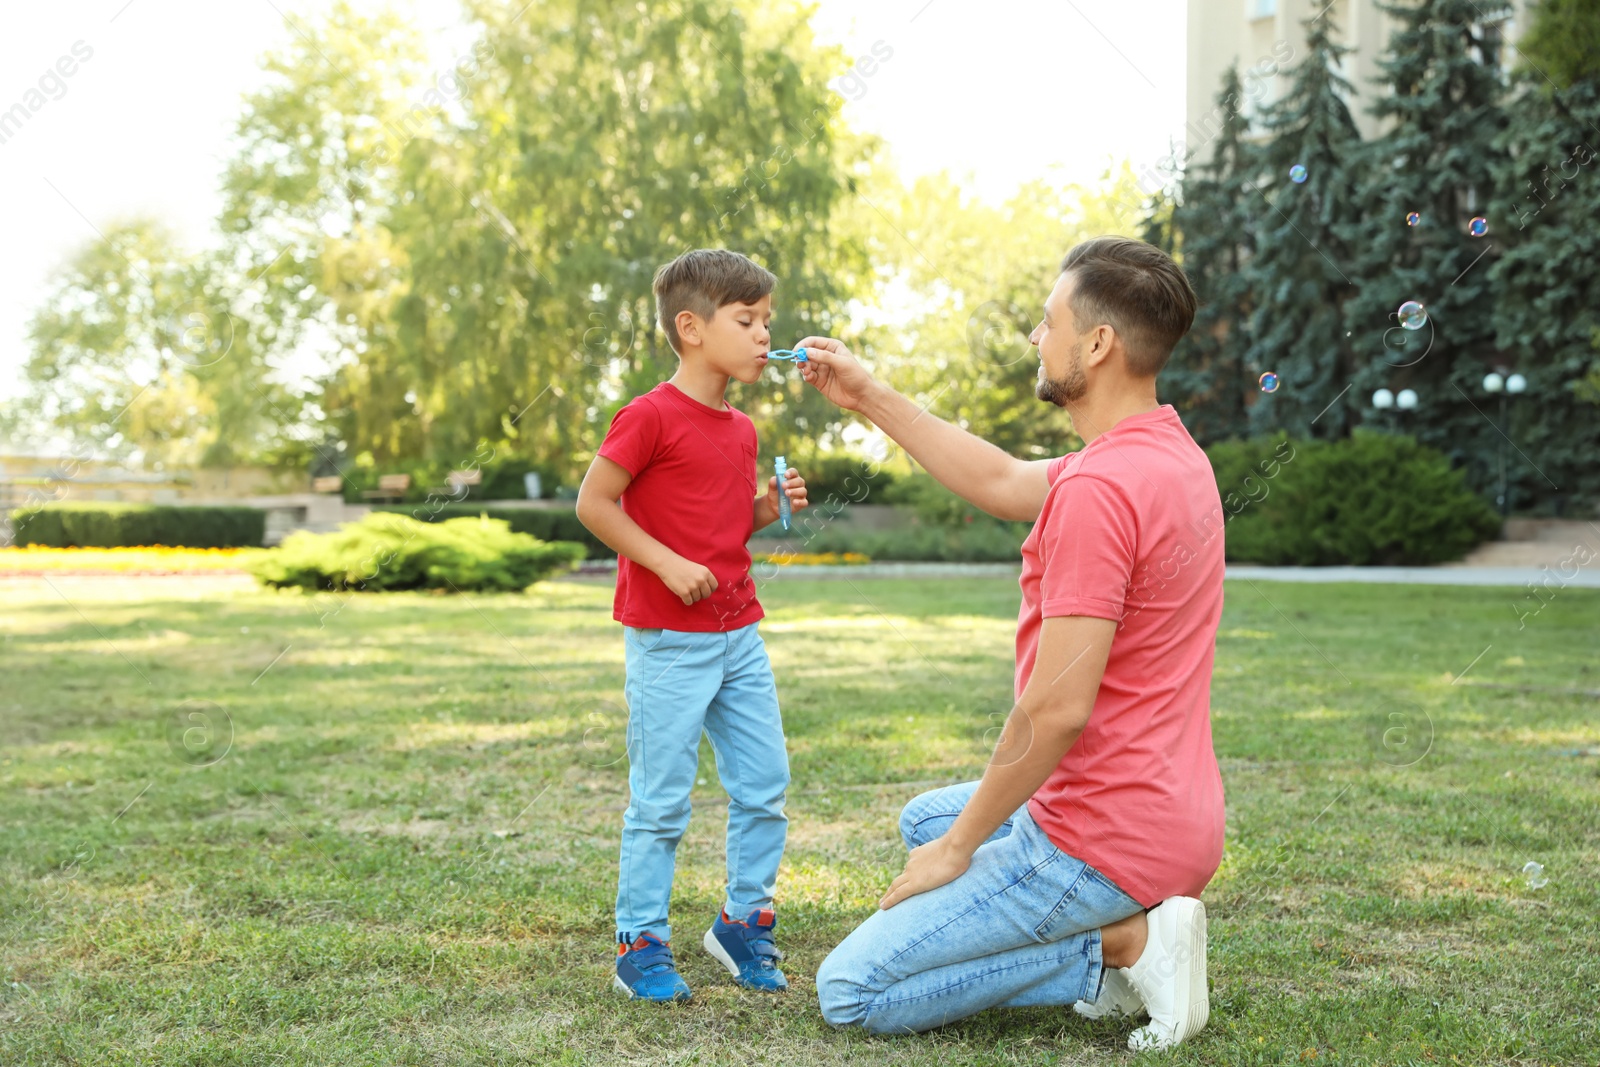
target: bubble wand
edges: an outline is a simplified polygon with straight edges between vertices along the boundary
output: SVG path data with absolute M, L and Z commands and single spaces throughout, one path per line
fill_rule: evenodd
M 787 467 L 786 458 L 780 454 L 775 461 L 775 469 L 779 493 L 779 506 L 780 518 L 783 529 L 787 531 L 791 528 L 792 506 L 784 487 L 786 481 Z M 792 350 L 773 350 L 766 353 L 769 359 L 791 360 L 796 363 L 809 362 L 804 347 Z

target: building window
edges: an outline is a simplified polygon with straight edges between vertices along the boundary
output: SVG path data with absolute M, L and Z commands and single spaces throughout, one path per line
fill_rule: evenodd
M 1245 0 L 1246 14 L 1248 19 L 1255 20 L 1273 17 L 1277 14 L 1277 0 Z
M 1506 43 L 1512 34 L 1512 19 L 1509 14 L 1500 17 L 1473 22 L 1469 30 L 1473 42 L 1471 53 L 1476 61 L 1503 74 L 1509 72 Z

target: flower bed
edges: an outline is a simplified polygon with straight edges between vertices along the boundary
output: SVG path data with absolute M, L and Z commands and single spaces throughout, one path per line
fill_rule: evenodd
M 0 549 L 0 576 L 34 576 L 64 574 L 91 575 L 162 575 L 244 573 L 243 560 L 259 550 L 240 548 L 191 548 L 156 546 L 117 548 L 54 548 L 35 545 Z
M 812 566 L 859 565 L 871 562 L 870 557 L 864 554 L 855 552 L 793 553 L 778 552 L 756 554 L 753 558 L 755 562 L 768 563 L 784 566 Z

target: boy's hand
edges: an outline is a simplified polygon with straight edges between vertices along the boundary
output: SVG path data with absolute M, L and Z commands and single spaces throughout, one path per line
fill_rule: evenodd
M 798 471 L 792 467 L 786 470 L 784 493 L 789 497 L 792 513 L 797 513 L 809 506 L 806 486 Z M 777 479 L 775 475 L 768 478 L 768 490 L 762 501 L 767 523 L 778 521 L 781 517 L 778 492 Z
M 681 556 L 675 555 L 656 572 L 673 594 L 679 597 L 686 606 L 710 596 L 718 587 L 718 583 L 712 571 L 703 565 L 690 561 Z
M 840 341 L 830 338 L 808 337 L 794 345 L 807 350 L 808 360 L 797 364 L 804 379 L 818 389 L 829 401 L 846 410 L 860 410 L 870 392 L 878 385 L 870 374 Z

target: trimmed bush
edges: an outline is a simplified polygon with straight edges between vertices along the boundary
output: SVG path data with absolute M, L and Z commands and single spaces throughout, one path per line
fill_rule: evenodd
M 511 530 L 505 522 L 483 517 L 425 523 L 397 514 L 375 513 L 326 535 L 301 531 L 289 535 L 277 549 L 264 551 L 245 565 L 263 585 L 332 591 L 438 589 L 454 591 L 521 591 L 542 578 L 570 568 L 584 557 L 583 546 L 565 542 L 546 542 Z
M 830 525 L 808 536 L 801 525 L 777 543 L 791 545 L 794 551 L 806 553 L 861 553 L 876 561 L 1021 562 L 1020 547 L 1031 526 L 1025 523 L 1001 523 L 991 519 L 984 519 L 959 527 L 920 525 L 897 531 L 856 531 L 845 525 Z
M 997 521 L 961 498 L 926 473 L 919 473 L 897 480 L 883 496 L 883 502 L 906 507 L 913 511 L 920 522 L 928 525 L 957 528 L 977 522 L 992 522 Z
M 343 476 L 342 494 L 347 503 L 363 504 L 372 502 L 365 492 L 378 489 L 379 478 L 388 474 L 406 474 L 411 476 L 411 485 L 401 497 L 402 501 L 413 506 L 429 503 L 431 489 L 447 487 L 450 473 L 478 468 L 481 476 L 480 484 L 466 488 L 462 501 L 503 500 L 522 500 L 526 494 L 524 474 L 533 471 L 541 476 L 543 496 L 550 499 L 561 486 L 561 476 L 557 469 L 544 463 L 510 457 L 475 462 L 476 456 L 456 462 L 415 461 L 388 462 L 367 466 L 351 462 L 335 472 Z
M 1445 456 L 1409 437 L 1357 429 L 1353 437 L 1333 442 L 1289 440 L 1285 437 L 1216 444 L 1207 451 L 1217 477 L 1226 519 L 1226 557 L 1231 561 L 1284 565 L 1422 565 L 1456 560 L 1499 530 L 1499 518 L 1489 505 L 1466 486 L 1460 471 L 1452 470 Z
M 897 479 L 894 474 L 869 458 L 847 453 L 829 453 L 809 457 L 786 455 L 789 466 L 799 470 L 807 485 L 809 499 L 820 505 L 832 496 L 841 501 L 857 503 L 885 503 L 884 493 Z M 775 456 L 765 455 L 760 491 L 765 492 L 766 479 L 772 475 L 770 467 Z
M 509 508 L 487 508 L 464 504 L 439 506 L 421 504 L 378 507 L 373 511 L 399 513 L 424 522 L 441 522 L 451 519 L 482 516 L 506 522 L 513 532 L 524 533 L 544 541 L 562 541 L 579 543 L 586 547 L 588 558 L 615 558 L 616 553 L 596 538 L 577 518 L 575 509 Z
M 19 546 L 36 545 L 59 548 L 78 547 L 141 547 L 154 546 L 208 548 L 260 547 L 265 529 L 265 512 L 256 508 L 237 506 L 196 506 L 113 503 L 53 503 L 16 509 L 9 513 L 15 540 Z

